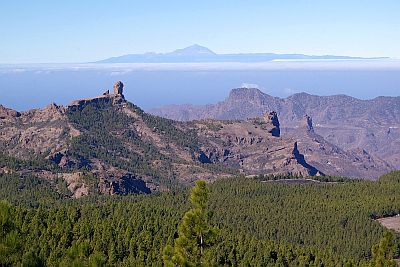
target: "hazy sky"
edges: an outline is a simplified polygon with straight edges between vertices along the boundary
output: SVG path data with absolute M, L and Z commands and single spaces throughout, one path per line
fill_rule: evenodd
M 385 56 L 400 58 L 400 0 L 334 0 L 330 1 L 314 0 L 272 0 L 226 1 L 222 0 L 180 1 L 88 0 L 71 0 L 65 1 L 43 0 L 28 1 L 14 0 L 0 0 L 0 63 L 76 62 L 91 61 L 131 53 L 141 53 L 150 51 L 165 52 L 188 46 L 195 43 L 206 46 L 218 53 L 260 52 L 349 55 L 354 56 Z

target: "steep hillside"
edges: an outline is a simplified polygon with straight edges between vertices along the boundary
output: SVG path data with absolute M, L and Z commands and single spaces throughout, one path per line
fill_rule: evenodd
M 34 110 L 21 113 L 1 107 L 0 147 L 4 154 L 0 167 L 2 172 L 29 173 L 51 181 L 63 180 L 73 196 L 78 197 L 95 192 L 103 194 L 122 194 L 168 190 L 169 188 L 191 183 L 198 179 L 212 180 L 237 174 L 249 175 L 268 174 L 288 174 L 305 176 L 320 174 L 318 170 L 307 162 L 298 150 L 296 140 L 280 137 L 279 122 L 276 113 L 266 113 L 264 117 L 242 121 L 223 121 L 209 120 L 189 122 L 178 122 L 147 114 L 133 104 L 126 101 L 122 93 L 123 83 L 117 83 L 113 94 L 106 93 L 99 97 L 77 100 L 64 108 L 53 104 L 42 110 Z M 46 163 L 34 168 L 30 165 L 32 160 Z M 18 159 L 19 164 L 8 164 Z
M 315 131 L 328 141 L 346 151 L 355 150 L 363 150 L 388 162 L 396 168 L 400 169 L 400 158 L 397 154 L 400 150 L 400 97 L 380 97 L 369 100 L 361 100 L 344 95 L 328 96 L 317 96 L 304 93 L 296 94 L 284 99 L 270 96 L 255 88 L 240 88 L 232 90 L 229 96 L 224 101 L 214 104 L 202 106 L 186 105 L 171 105 L 148 111 L 153 114 L 177 120 L 186 121 L 208 118 L 223 119 L 243 119 L 260 116 L 266 111 L 274 110 L 277 112 L 282 125 L 282 132 L 295 135 L 305 115 L 311 116 L 315 123 Z
M 309 163 L 325 173 L 336 176 L 361 177 L 375 179 L 381 175 L 392 170 L 393 168 L 390 164 L 376 156 L 372 155 L 363 149 L 359 149 L 345 150 L 329 142 L 316 132 L 310 116 L 306 115 L 303 119 L 301 126 L 286 134 L 286 135 L 298 140 L 299 150 L 305 157 Z

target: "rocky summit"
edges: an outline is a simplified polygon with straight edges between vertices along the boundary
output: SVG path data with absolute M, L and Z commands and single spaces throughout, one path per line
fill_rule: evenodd
M 277 112 L 267 111 L 262 116 L 241 120 L 217 120 L 211 119 L 181 122 L 163 118 L 146 113 L 123 97 L 123 82 L 117 82 L 114 86 L 113 95 L 108 92 L 96 97 L 76 100 L 67 106 L 50 105 L 43 109 L 36 109 L 24 112 L 19 112 L 0 106 L 0 144 L 1 152 L 0 171 L 29 174 L 48 180 L 57 188 L 64 184 L 71 197 L 79 197 L 93 193 L 106 194 L 148 193 L 156 191 L 164 191 L 202 179 L 210 181 L 234 175 L 252 176 L 257 175 L 290 175 L 303 176 L 322 175 L 326 173 L 311 164 L 301 150 L 302 144 L 293 138 L 281 136 L 281 130 Z
M 119 81 L 115 83 L 113 87 L 114 91 L 114 94 L 117 95 L 123 95 L 123 90 L 124 84 L 120 81 Z

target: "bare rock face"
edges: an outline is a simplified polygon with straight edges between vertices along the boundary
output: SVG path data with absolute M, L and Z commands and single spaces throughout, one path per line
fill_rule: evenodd
M 114 84 L 113 88 L 115 96 L 116 95 L 120 95 L 122 96 L 123 94 L 123 90 L 124 84 L 120 81 L 118 81 Z
M 66 109 L 53 103 L 42 109 L 35 109 L 20 113 L 6 108 L 9 119 L 0 120 L 0 148 L 8 154 L 22 158 L 28 158 L 34 154 L 46 156 L 47 154 L 51 154 L 66 148 L 66 141 L 80 133 L 67 122 Z
M 306 162 L 303 155 L 297 150 L 297 143 L 294 151 L 293 146 L 294 140 L 279 137 L 279 121 L 275 112 L 271 112 L 266 114 L 261 118 L 256 118 L 245 121 L 229 121 L 205 120 L 196 122 L 196 128 L 199 129 L 198 134 L 203 141 L 201 152 L 197 157 L 200 162 L 208 164 L 221 164 L 227 167 L 238 170 L 245 175 L 272 174 L 287 174 L 303 176 L 316 175 L 318 170 Z
M 340 176 L 369 179 L 376 179 L 383 174 L 392 171 L 394 167 L 378 157 L 371 155 L 366 151 L 362 149 L 356 150 L 345 150 L 329 142 L 316 132 L 314 130 L 311 117 L 306 115 L 300 125 L 295 132 L 286 134 L 297 140 L 297 141 L 300 146 L 293 151 L 297 150 L 304 155 L 308 163 L 324 173 L 329 175 Z
M 269 129 L 269 132 L 273 135 L 271 136 L 279 137 L 280 135 L 280 125 L 277 114 L 275 111 L 271 111 L 273 112 L 268 112 L 264 113 L 263 118 L 265 122 L 271 125 L 271 129 Z
M 83 173 L 81 172 L 73 172 L 71 173 L 60 173 L 58 174 L 59 178 L 62 178 L 67 184 L 67 189 L 73 194 L 73 198 L 78 198 L 89 195 L 89 189 L 88 187 L 82 179 L 83 177 Z
M 123 94 L 123 89 L 124 85 L 121 81 L 117 81 L 114 85 L 113 87 L 114 93 L 113 104 L 118 105 L 123 104 L 125 102 L 125 98 Z
M 15 121 L 17 118 L 21 116 L 21 114 L 20 113 L 16 111 L 5 107 L 1 105 L 0 106 L 0 126 L 1 126 L 5 123 Z
M 314 132 L 312 117 L 310 117 L 310 116 L 306 114 L 304 117 L 303 122 L 304 127 L 305 125 L 306 130 L 310 132 Z
M 134 193 L 142 193 L 147 194 L 152 193 L 150 189 L 142 179 L 131 174 L 127 172 L 127 174 L 120 176 L 116 179 L 101 179 L 99 185 L 99 189 L 102 194 L 115 195 L 125 195 Z
M 298 163 L 309 171 L 309 175 L 314 176 L 320 176 L 324 174 L 319 171 L 313 166 L 307 163 L 305 159 L 304 155 L 301 154 L 298 149 L 298 145 L 295 141 L 292 153 L 294 158 L 297 162 Z
M 16 111 L 5 107 L 1 105 L 0 106 L 0 119 L 3 119 L 7 117 L 19 117 L 21 114 L 20 113 Z

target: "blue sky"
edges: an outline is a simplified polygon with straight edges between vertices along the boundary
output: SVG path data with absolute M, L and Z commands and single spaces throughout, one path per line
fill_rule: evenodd
M 255 0 L 243 1 L 206 0 L 198 1 L 135 1 L 81 0 L 57 1 L 37 0 L 33 1 L 4 0 L 0 1 L 0 63 L 78 62 L 86 62 L 129 53 L 141 53 L 150 51 L 165 52 L 188 46 L 195 43 L 206 46 L 218 53 L 261 52 L 346 55 L 357 56 L 385 56 L 400 58 L 400 17 L 398 13 L 400 9 L 400 1 L 396 0 L 311 1 L 299 0 L 259 1 Z

